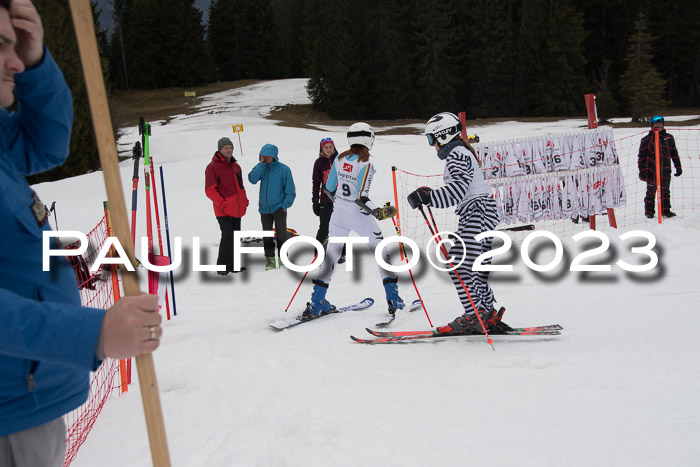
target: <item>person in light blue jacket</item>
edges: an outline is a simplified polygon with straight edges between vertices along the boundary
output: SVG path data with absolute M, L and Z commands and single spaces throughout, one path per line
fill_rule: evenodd
M 30 0 L 0 0 L 0 466 L 62 466 L 65 452 L 65 428 L 62 416 L 81 405 L 88 396 L 90 371 L 97 369 L 105 357 L 123 358 L 154 350 L 158 344 L 161 333 L 156 296 L 125 297 L 107 311 L 82 307 L 75 273 L 66 257 L 52 257 L 48 271 L 42 271 L 42 241 L 44 231 L 50 230 L 46 208 L 24 177 L 51 169 L 64 163 L 68 155 L 73 116 L 72 97 L 61 72 L 43 43 L 43 29 L 39 15 Z M 13 88 L 19 103 L 17 112 L 6 111 L 14 102 Z M 52 249 L 59 248 L 54 240 Z
M 251 171 L 248 176 L 249 181 L 254 184 L 260 182 L 259 199 L 258 208 L 260 213 L 263 230 L 271 230 L 275 228 L 278 250 L 288 238 L 287 227 L 287 211 L 292 205 L 296 196 L 295 187 L 291 171 L 289 167 L 279 161 L 277 145 L 265 144 L 260 151 L 260 161 Z M 266 260 L 266 270 L 275 269 L 276 265 L 274 241 L 266 236 L 263 241 Z M 280 259 L 279 267 L 283 266 Z

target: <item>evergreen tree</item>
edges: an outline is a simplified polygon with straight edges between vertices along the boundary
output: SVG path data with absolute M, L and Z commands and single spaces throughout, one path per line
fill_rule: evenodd
M 61 179 L 93 171 L 100 167 L 99 159 L 82 67 L 77 46 L 73 24 L 68 3 L 62 0 L 44 0 L 36 3 L 35 7 L 41 17 L 44 31 L 44 41 L 62 72 L 73 96 L 73 110 L 74 114 L 69 156 L 64 165 L 47 172 L 29 177 L 30 184 Z M 104 32 L 100 28 L 95 4 L 91 2 L 98 41 L 98 47 L 104 47 L 106 41 Z M 105 72 L 108 66 L 103 61 Z
M 645 15 L 640 13 L 635 24 L 634 32 L 630 38 L 628 50 L 625 60 L 627 68 L 621 79 L 621 89 L 623 94 L 627 99 L 633 122 L 646 121 L 662 107 L 667 104 L 663 98 L 666 82 L 652 64 L 652 44 L 653 38 L 648 31 L 648 23 Z
M 614 82 L 612 70 L 612 62 L 608 60 L 603 62 L 599 71 L 595 73 L 594 80 L 597 113 L 598 117 L 601 122 L 607 122 L 609 118 L 618 114 L 619 110 L 619 105 L 613 91 L 613 84 Z
M 582 19 L 569 0 L 523 0 L 521 18 L 517 43 L 519 48 L 516 67 L 515 95 L 517 104 L 515 110 L 518 115 L 569 115 L 583 108 L 585 61 L 583 57 L 582 44 L 584 33 L 582 25 Z
M 467 18 L 469 18 L 464 26 L 467 33 L 464 43 L 468 52 L 466 61 L 469 69 L 468 73 L 470 84 L 465 108 L 469 118 L 477 117 L 512 116 L 514 101 L 513 90 L 515 54 L 514 25 L 514 0 L 510 0 L 505 3 L 488 0 L 471 1 Z
M 274 16 L 274 22 L 279 40 L 277 46 L 278 50 L 278 60 L 275 66 L 275 77 L 284 78 L 304 77 L 303 65 L 304 51 L 302 47 L 302 17 L 304 10 L 304 0 L 272 0 L 272 9 Z M 319 27 L 334 20 L 333 18 L 320 18 Z
M 374 76 L 376 80 L 376 101 L 372 104 L 375 111 L 373 116 L 380 118 L 405 118 L 411 116 L 421 116 L 417 107 L 414 93 L 416 77 L 414 71 L 413 64 L 415 59 L 414 46 L 411 40 L 413 31 L 411 23 L 415 13 L 412 9 L 413 4 L 408 4 L 400 0 L 385 0 L 379 3 L 378 28 L 379 34 L 374 61 Z
M 112 38 L 111 55 L 113 62 L 119 55 L 123 56 L 121 67 L 115 63 L 112 68 L 115 73 L 115 84 L 125 86 L 128 77 L 129 87 L 139 89 L 153 89 L 172 86 L 185 86 L 205 82 L 211 79 L 212 62 L 204 41 L 204 27 L 201 23 L 201 13 L 194 5 L 194 0 L 115 0 L 114 8 L 115 30 Z M 126 76 L 122 75 L 125 68 Z
M 461 58 L 462 45 L 459 40 L 456 24 L 455 6 L 452 0 L 430 0 L 421 4 L 415 23 L 416 49 L 415 71 L 417 75 L 417 84 L 416 95 L 417 103 L 423 115 L 431 115 L 443 111 L 459 111 L 457 101 L 457 87 L 461 80 L 458 63 Z
M 239 59 L 239 52 L 236 47 L 234 28 L 231 19 L 235 17 L 236 13 L 235 8 L 235 0 L 214 0 L 210 5 L 208 18 L 207 41 L 217 74 L 217 78 L 223 80 L 235 80 L 240 78 Z

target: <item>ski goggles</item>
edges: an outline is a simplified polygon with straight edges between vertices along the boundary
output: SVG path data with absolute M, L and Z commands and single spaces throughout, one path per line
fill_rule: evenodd
M 651 119 L 651 123 L 652 125 L 655 123 L 664 123 L 664 117 L 662 116 L 655 116 Z
M 437 141 L 436 137 L 432 134 L 426 134 L 426 136 L 428 140 L 429 146 L 434 146 Z
M 330 138 L 325 138 L 321 139 L 320 143 L 323 145 L 325 145 L 327 143 L 333 143 L 333 142 L 332 138 L 328 137 Z

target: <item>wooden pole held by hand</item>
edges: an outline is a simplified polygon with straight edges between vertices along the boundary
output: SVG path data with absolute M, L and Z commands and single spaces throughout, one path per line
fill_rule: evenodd
M 69 0 L 82 64 L 97 143 L 111 214 L 114 232 L 132 264 L 136 264 L 127 216 L 123 191 L 120 176 L 115 142 L 97 45 L 92 12 L 89 0 Z M 157 467 L 170 467 L 170 460 L 152 354 L 143 354 L 136 357 L 142 398 L 150 444 L 153 465 Z M 125 295 L 132 296 L 141 294 L 137 273 L 122 268 L 122 278 Z

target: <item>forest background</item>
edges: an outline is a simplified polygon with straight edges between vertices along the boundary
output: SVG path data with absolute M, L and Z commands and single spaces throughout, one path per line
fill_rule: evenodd
M 332 118 L 350 120 L 397 119 L 424 120 L 439 111 L 465 111 L 469 119 L 490 118 L 566 117 L 585 114 L 584 93 L 596 93 L 599 120 L 629 115 L 631 121 L 642 123 L 668 106 L 675 108 L 700 106 L 700 1 L 653 2 L 649 0 L 436 0 L 414 1 L 390 0 L 142 0 L 103 0 L 93 3 L 105 76 L 112 98 L 141 91 L 200 86 L 209 83 L 308 77 L 308 90 L 314 109 Z M 65 166 L 29 179 L 34 183 L 82 174 L 100 168 L 68 4 L 63 0 L 34 0 L 45 26 L 46 42 L 65 75 L 74 96 L 75 118 L 70 156 Z M 100 13 L 110 11 L 103 27 Z

